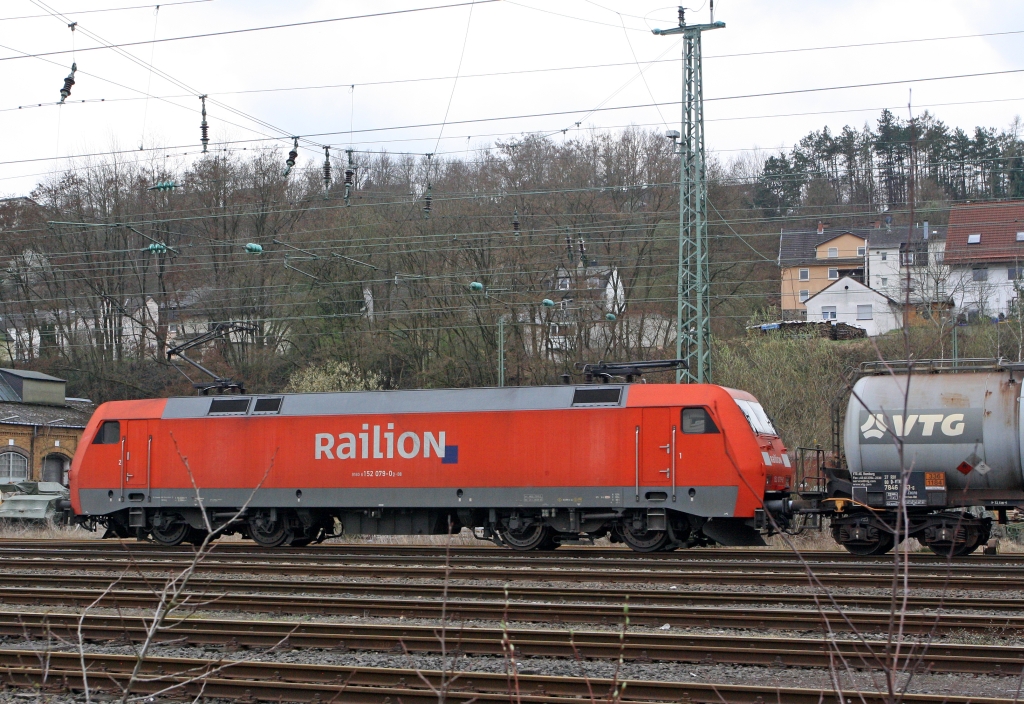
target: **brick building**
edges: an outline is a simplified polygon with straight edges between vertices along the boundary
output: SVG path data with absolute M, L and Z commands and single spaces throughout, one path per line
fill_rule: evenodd
M 52 481 L 67 484 L 67 474 L 73 456 L 94 407 L 87 399 L 68 399 L 65 395 L 65 381 L 48 375 L 30 371 L 0 368 L 0 483 L 23 481 Z

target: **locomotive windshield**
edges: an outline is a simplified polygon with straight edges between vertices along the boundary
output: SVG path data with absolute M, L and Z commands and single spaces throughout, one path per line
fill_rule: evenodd
M 777 436 L 778 434 L 771 421 L 759 403 L 740 399 L 735 399 L 735 401 L 744 414 L 755 433 L 769 435 Z

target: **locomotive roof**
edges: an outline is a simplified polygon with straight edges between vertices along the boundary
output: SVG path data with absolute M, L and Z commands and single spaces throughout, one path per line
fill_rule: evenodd
M 257 415 L 310 416 L 549 410 L 632 406 L 704 405 L 725 398 L 757 400 L 746 392 L 714 385 L 682 384 L 596 384 L 561 386 L 370 391 L 285 394 L 258 394 L 184 397 L 109 402 L 101 406 L 94 419 L 164 418 L 169 419 Z
M 624 406 L 629 393 L 629 385 L 616 385 L 572 386 L 562 386 L 368 391 L 285 394 L 251 394 L 243 396 L 179 397 L 169 398 L 162 417 L 166 419 L 204 417 L 210 415 L 213 400 L 228 398 L 282 398 L 278 415 L 301 416 L 334 415 L 502 411 L 567 409 L 576 406 Z M 619 390 L 617 402 L 594 402 L 574 403 L 577 389 Z

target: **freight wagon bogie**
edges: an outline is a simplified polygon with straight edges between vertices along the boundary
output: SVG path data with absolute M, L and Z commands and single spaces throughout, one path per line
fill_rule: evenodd
M 877 555 L 886 553 L 898 542 L 908 538 L 916 539 L 937 554 L 946 557 L 968 555 L 988 541 L 991 534 L 992 521 L 990 517 L 979 517 L 967 512 L 944 511 L 924 514 L 909 511 L 906 517 L 900 517 L 894 512 L 855 512 L 840 513 L 832 518 L 832 533 L 835 540 L 853 554 L 864 555 Z

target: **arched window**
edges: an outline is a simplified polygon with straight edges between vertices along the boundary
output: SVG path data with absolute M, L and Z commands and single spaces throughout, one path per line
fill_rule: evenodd
M 0 453 L 0 482 L 15 482 L 27 480 L 29 475 L 28 468 L 28 460 L 22 455 L 15 452 L 8 451 Z

